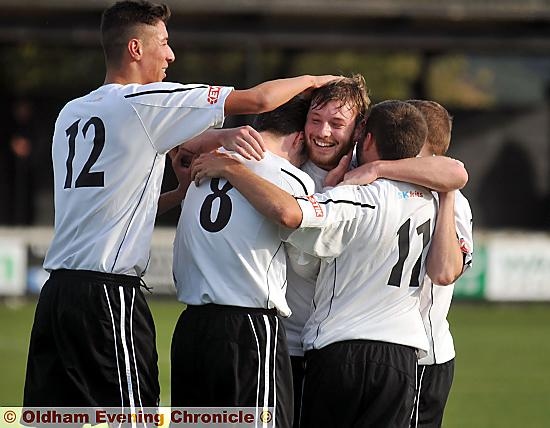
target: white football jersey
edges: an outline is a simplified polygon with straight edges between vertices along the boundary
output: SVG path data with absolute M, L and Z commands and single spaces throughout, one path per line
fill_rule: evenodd
M 284 246 L 280 238 L 278 226 L 259 213 L 227 180 L 216 178 L 207 180 L 198 187 L 193 184 L 189 187 L 178 223 L 174 245 L 174 276 L 178 299 L 186 304 L 199 305 L 211 303 L 215 304 L 268 309 L 276 308 L 282 316 L 290 316 L 290 310 L 285 300 L 286 286 L 286 262 Z M 313 183 L 309 176 L 284 159 L 267 151 L 262 161 L 248 161 L 241 159 L 252 171 L 294 195 L 304 195 L 313 192 Z
M 291 245 L 287 245 L 287 252 L 291 256 L 287 265 L 287 292 L 286 296 L 288 304 L 292 313 L 290 317 L 282 319 L 285 327 L 289 353 L 293 356 L 303 356 L 304 354 L 301 339 L 303 329 L 312 311 L 312 304 L 314 293 L 316 280 L 319 269 L 320 259 L 312 257 L 308 258 L 303 254 L 296 250 Z M 317 166 L 312 161 L 307 161 L 300 169 L 307 173 L 313 180 L 315 187 L 315 192 L 322 192 L 327 171 Z
M 105 85 L 82 97 L 71 101 L 62 109 L 56 121 L 52 149 L 55 201 L 55 234 L 44 263 L 45 270 L 73 269 L 142 276 L 148 264 L 151 238 L 155 220 L 165 162 L 165 152 L 211 127 L 222 126 L 224 118 L 224 101 L 233 88 L 160 82 L 146 85 L 131 84 L 127 85 L 111 84 Z
M 420 365 L 442 364 L 449 361 L 455 357 L 455 349 L 447 318 L 453 296 L 454 284 L 443 286 L 434 284 L 426 274 L 420 297 L 420 308 L 429 342 L 428 354 L 419 360 Z M 473 249 L 472 214 L 468 201 L 460 192 L 455 191 L 455 213 L 456 231 L 464 257 L 464 264 L 463 271 L 470 267 L 472 262 Z
M 431 192 L 420 186 L 389 180 L 378 180 L 367 186 L 340 186 L 321 194 L 297 198 L 303 212 L 301 227 L 285 237 L 288 242 L 306 253 L 323 258 L 314 294 L 314 309 L 305 326 L 302 339 L 305 350 L 322 348 L 334 342 L 357 339 L 374 340 L 406 345 L 422 350 L 428 350 L 428 342 L 419 309 L 420 284 L 425 274 L 424 263 L 433 231 L 436 214 L 436 203 Z

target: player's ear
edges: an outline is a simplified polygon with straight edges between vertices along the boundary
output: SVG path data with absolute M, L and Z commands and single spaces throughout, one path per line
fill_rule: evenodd
M 142 42 L 138 39 L 134 38 L 129 40 L 127 47 L 129 54 L 132 59 L 137 60 L 141 59 L 142 53 L 143 53 L 143 49 Z
M 376 141 L 372 133 L 368 132 L 367 132 L 364 138 L 364 141 L 362 149 L 362 159 L 364 159 L 369 158 L 366 155 L 369 153 L 378 153 L 377 150 L 376 145 Z
M 375 143 L 374 137 L 373 137 L 372 133 L 368 132 L 367 132 L 364 139 L 364 151 L 367 151 L 372 149 Z
M 295 132 L 293 133 L 288 135 L 285 139 L 286 151 L 290 152 L 294 152 L 301 151 L 304 145 L 304 136 L 303 132 Z
M 305 143 L 305 135 L 303 131 L 299 131 L 301 132 L 297 132 L 293 142 L 293 146 L 295 145 L 299 146 L 296 148 L 301 148 Z
M 364 138 L 365 125 L 365 121 L 363 120 L 358 123 L 357 123 L 354 129 L 353 136 L 353 141 L 357 142 Z

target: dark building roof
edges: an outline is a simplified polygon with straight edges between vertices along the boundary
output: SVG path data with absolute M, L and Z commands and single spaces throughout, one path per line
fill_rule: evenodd
M 449 2 L 436 0 L 182 0 L 167 0 L 174 13 L 169 27 L 172 44 L 192 44 L 201 46 L 248 45 L 296 49 L 374 48 L 379 49 L 418 49 L 431 51 L 450 50 L 518 53 L 547 55 L 550 50 L 550 0 L 464 0 Z M 23 40 L 34 40 L 46 43 L 80 45 L 97 44 L 99 19 L 102 10 L 113 2 L 105 1 L 47 0 L 0 0 L 0 43 L 13 43 Z

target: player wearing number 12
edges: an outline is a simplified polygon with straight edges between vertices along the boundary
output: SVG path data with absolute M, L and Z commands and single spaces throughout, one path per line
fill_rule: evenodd
M 151 236 L 156 215 L 166 152 L 212 127 L 221 127 L 226 115 L 256 113 L 273 109 L 304 90 L 321 85 L 335 78 L 306 76 L 267 82 L 247 90 L 234 90 L 230 87 L 162 82 L 166 76 L 166 70 L 176 57 L 169 45 L 166 24 L 170 16 L 169 7 L 144 1 L 124 1 L 112 5 L 102 14 L 101 33 L 107 68 L 104 85 L 84 96 L 69 102 L 61 111 L 56 121 L 52 148 L 55 200 L 55 233 L 43 266 L 51 273 L 40 294 L 31 336 L 26 376 L 24 406 L 127 406 L 132 409 L 158 405 L 159 391 L 155 330 L 151 314 L 140 288 L 140 279 L 148 265 Z

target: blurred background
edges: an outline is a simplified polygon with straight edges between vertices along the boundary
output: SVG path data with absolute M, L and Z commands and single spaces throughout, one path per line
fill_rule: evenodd
M 168 70 L 168 80 L 189 83 L 208 83 L 246 88 L 265 80 L 302 74 L 364 74 L 374 102 L 390 99 L 430 98 L 444 105 L 455 119 L 449 155 L 463 161 L 471 177 L 463 192 L 470 202 L 474 217 L 475 245 L 474 267 L 457 283 L 451 321 L 457 348 L 457 370 L 444 425 L 450 427 L 550 427 L 550 238 L 547 232 L 550 224 L 550 0 L 182 0 L 166 2 L 174 12 L 169 24 L 170 42 L 177 59 Z M 104 66 L 98 31 L 101 11 L 112 2 L 101 0 L 0 0 L 0 232 L 0 345 L 2 360 L 18 362 L 13 368 L 3 366 L 0 373 L 1 405 L 20 405 L 28 338 L 37 294 L 47 275 L 40 267 L 53 231 L 53 180 L 50 156 L 52 130 L 58 110 L 70 99 L 83 95 L 103 83 Z M 146 283 L 155 287 L 152 303 L 159 332 L 159 349 L 164 404 L 169 403 L 168 376 L 168 350 L 171 331 L 181 308 L 173 302 L 171 247 L 178 209 L 159 217 Z M 167 166 L 163 188 L 168 191 L 176 186 L 175 177 Z M 251 117 L 227 119 L 227 127 L 250 123 Z

